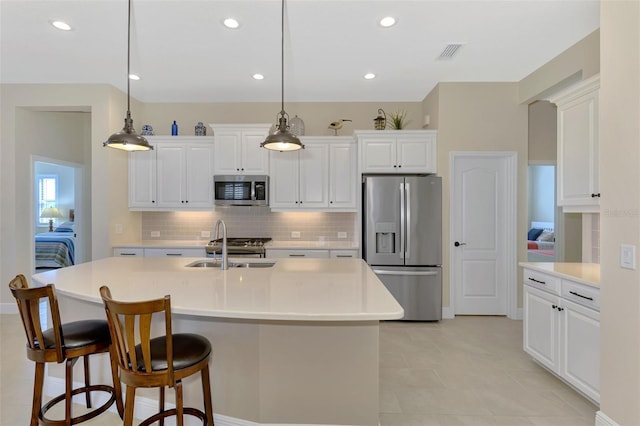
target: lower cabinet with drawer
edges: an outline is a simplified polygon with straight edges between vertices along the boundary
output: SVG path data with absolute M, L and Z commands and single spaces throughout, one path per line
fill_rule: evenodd
M 205 248 L 183 248 L 157 247 L 153 248 L 131 247 L 115 247 L 113 250 L 113 256 L 130 257 L 206 257 L 206 252 Z
M 584 284 L 525 269 L 524 274 L 524 323 L 523 344 L 524 350 L 545 367 L 596 403 L 600 402 L 600 334 L 599 289 Z M 546 284 L 529 281 L 531 277 Z
M 142 248 L 117 247 L 113 249 L 113 256 L 116 257 L 144 257 L 144 249 Z
M 266 250 L 266 258 L 329 258 L 329 250 L 323 249 L 274 249 L 270 248 Z

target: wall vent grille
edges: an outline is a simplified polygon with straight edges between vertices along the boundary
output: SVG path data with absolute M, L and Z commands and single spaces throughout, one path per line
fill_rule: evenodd
M 449 59 L 453 57 L 457 52 L 464 44 L 465 43 L 451 43 L 446 46 L 442 52 L 439 57 L 439 59 Z

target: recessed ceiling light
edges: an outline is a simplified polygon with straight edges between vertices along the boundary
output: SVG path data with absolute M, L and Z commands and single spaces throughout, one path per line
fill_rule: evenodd
M 264 79 L 264 75 L 257 73 L 253 75 L 252 78 L 256 80 L 262 80 Z
M 72 29 L 70 25 L 65 22 L 57 20 L 53 21 L 51 21 L 51 25 L 52 25 L 56 28 L 65 31 L 69 31 Z
M 236 19 L 230 18 L 226 18 L 223 22 L 226 27 L 231 29 L 235 29 L 239 27 L 239 23 Z
M 390 27 L 396 24 L 396 19 L 393 17 L 389 16 L 382 18 L 379 23 L 382 27 Z
M 140 80 L 140 76 L 139 76 L 136 74 L 129 74 L 129 79 L 132 80 Z
M 376 76 L 376 75 L 372 73 L 368 73 L 364 75 L 364 78 L 368 80 L 374 79 Z

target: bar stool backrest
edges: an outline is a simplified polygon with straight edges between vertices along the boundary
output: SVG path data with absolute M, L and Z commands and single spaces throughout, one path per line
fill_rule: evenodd
M 64 347 L 64 341 L 58 304 L 53 283 L 42 287 L 29 287 L 28 282 L 24 275 L 20 274 L 10 281 L 9 286 L 12 293 L 16 300 L 24 328 L 27 340 L 27 355 L 29 359 L 38 362 L 56 362 L 61 363 L 65 360 Z M 43 299 L 46 300 L 51 317 L 52 322 L 53 340 L 44 338 L 41 318 L 47 313 L 42 304 Z

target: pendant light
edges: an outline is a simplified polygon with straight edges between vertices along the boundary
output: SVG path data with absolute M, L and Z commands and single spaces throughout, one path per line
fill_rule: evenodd
M 153 148 L 143 136 L 137 134 L 133 126 L 133 120 L 131 119 L 130 106 L 130 55 L 131 11 L 131 0 L 128 0 L 128 22 L 127 45 L 127 111 L 123 129 L 120 132 L 112 134 L 102 145 L 108 147 L 115 148 L 127 151 L 133 151 L 152 150 Z
M 304 148 L 303 144 L 295 135 L 288 131 L 287 118 L 289 117 L 284 108 L 284 12 L 285 2 L 282 0 L 281 21 L 281 62 L 282 74 L 281 89 L 282 101 L 279 122 L 277 129 L 274 133 L 268 136 L 260 145 L 260 146 L 270 150 L 281 151 L 292 151 Z

